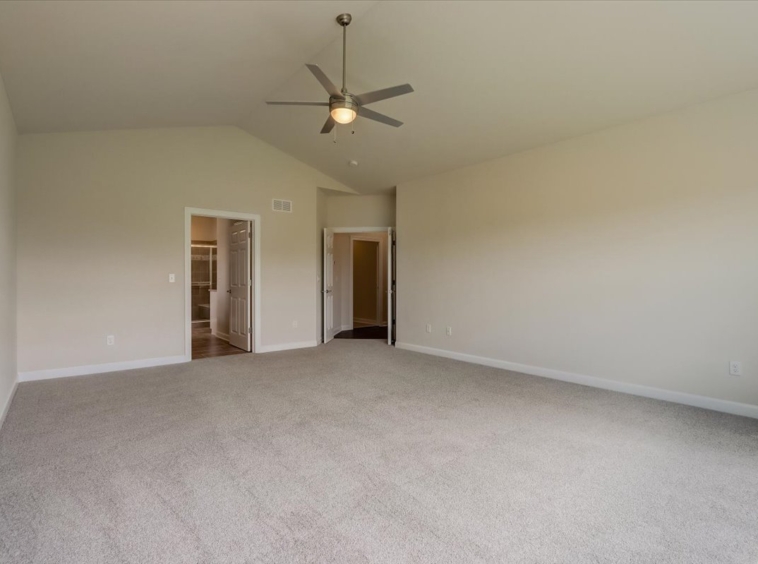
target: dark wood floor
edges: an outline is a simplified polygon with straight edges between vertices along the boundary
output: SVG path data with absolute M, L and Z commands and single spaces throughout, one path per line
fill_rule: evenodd
M 356 328 L 352 330 L 343 331 L 337 334 L 334 338 L 341 339 L 381 339 L 386 341 L 388 337 L 388 327 L 374 326 L 370 327 L 366 327 Z
M 211 334 L 210 328 L 197 328 L 192 330 L 192 360 L 198 359 L 241 354 L 248 352 L 231 345 L 227 342 Z

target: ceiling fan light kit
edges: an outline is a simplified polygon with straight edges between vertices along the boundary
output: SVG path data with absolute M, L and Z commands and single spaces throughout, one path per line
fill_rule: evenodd
M 368 104 L 410 93 L 413 89 L 410 83 L 357 95 L 351 94 L 346 87 L 346 29 L 352 20 L 352 16 L 346 12 L 337 16 L 336 21 L 343 29 L 343 55 L 342 88 L 338 89 L 319 67 L 313 64 L 307 64 L 306 66 L 330 96 L 328 102 L 310 102 L 266 101 L 270 105 L 322 106 L 329 108 L 329 116 L 321 130 L 322 134 L 331 132 L 337 123 L 342 124 L 350 124 L 359 116 L 395 127 L 400 127 L 402 122 L 364 107 Z
M 335 98 L 330 98 L 329 104 L 331 117 L 339 124 L 350 124 L 357 116 L 358 106 L 349 94 L 343 99 Z

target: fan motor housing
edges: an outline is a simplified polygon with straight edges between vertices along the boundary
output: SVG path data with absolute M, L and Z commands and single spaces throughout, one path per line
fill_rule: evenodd
M 330 111 L 334 109 L 341 108 L 351 109 L 358 113 L 359 111 L 359 104 L 351 94 L 345 94 L 344 98 L 334 96 L 330 97 L 329 105 Z

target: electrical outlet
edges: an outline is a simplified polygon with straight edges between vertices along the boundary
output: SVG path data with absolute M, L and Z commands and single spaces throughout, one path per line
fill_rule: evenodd
M 106 342 L 107 346 L 111 346 L 115 345 L 115 336 L 113 335 L 108 335 L 106 338 Z
M 742 376 L 742 363 L 739 361 L 730 361 L 729 366 L 729 371 L 730 375 L 735 376 Z
M 176 279 L 176 278 L 175 274 L 171 273 L 170 275 L 169 273 L 169 283 L 175 283 Z
M 451 336 L 452 334 L 452 327 L 448 326 L 446 329 L 446 334 L 447 336 Z
M 432 333 L 432 328 L 431 324 L 427 324 L 426 327 L 426 332 L 428 333 Z

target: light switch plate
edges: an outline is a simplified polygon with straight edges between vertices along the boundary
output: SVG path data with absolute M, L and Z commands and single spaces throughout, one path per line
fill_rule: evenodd
M 171 273 L 170 275 L 169 273 L 169 283 L 175 283 L 176 279 L 176 278 L 175 274 Z

